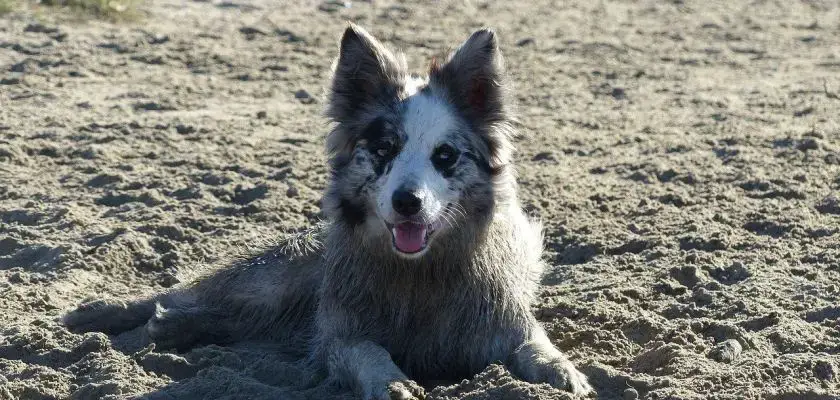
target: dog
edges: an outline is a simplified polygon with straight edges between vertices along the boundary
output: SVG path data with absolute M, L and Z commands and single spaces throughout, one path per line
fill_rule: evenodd
M 310 361 L 364 399 L 423 399 L 425 390 L 417 382 L 453 381 L 471 377 L 495 361 L 504 362 L 513 374 L 529 382 L 544 383 L 579 394 L 592 392 L 586 378 L 552 343 L 530 310 L 543 269 L 541 225 L 524 214 L 517 197 L 512 142 L 515 131 L 503 61 L 496 34 L 488 28 L 476 31 L 442 63 L 433 61 L 427 76 L 409 75 L 404 56 L 388 49 L 359 26 L 350 23 L 341 39 L 339 56 L 334 64 L 326 115 L 334 123 L 326 142 L 331 176 L 322 203 L 326 221 L 305 232 L 288 237 L 272 248 L 152 297 L 128 301 L 94 300 L 63 316 L 63 323 L 73 331 L 101 331 L 114 334 L 145 324 L 145 333 L 158 347 L 185 350 L 195 345 L 257 339 L 305 346 Z

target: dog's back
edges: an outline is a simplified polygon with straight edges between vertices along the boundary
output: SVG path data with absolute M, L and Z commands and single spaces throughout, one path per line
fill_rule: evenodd
M 86 303 L 63 317 L 64 324 L 76 331 L 101 331 L 115 334 L 145 324 L 148 336 L 158 347 L 184 350 L 199 344 L 224 343 L 253 339 L 279 341 L 291 350 L 306 351 L 312 338 L 319 288 L 323 279 L 323 240 L 328 228 L 324 223 L 303 232 L 287 236 L 265 250 L 227 258 L 228 262 L 223 262 L 200 269 L 189 280 L 154 296 L 127 301 L 111 300 L 99 300 Z

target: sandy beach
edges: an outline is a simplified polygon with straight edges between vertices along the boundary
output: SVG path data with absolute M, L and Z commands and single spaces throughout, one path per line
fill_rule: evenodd
M 518 104 L 517 164 L 522 203 L 545 224 L 547 270 L 534 311 L 554 342 L 587 374 L 601 399 L 840 399 L 840 5 L 835 1 L 534 1 L 342 2 L 242 0 L 152 0 L 139 4 L 140 18 L 127 21 L 80 20 L 54 9 L 25 7 L 0 16 L 0 399 L 354 399 L 352 393 L 324 384 L 294 356 L 268 342 L 198 347 L 182 354 L 150 348 L 140 328 L 116 336 L 69 333 L 57 318 L 89 297 L 127 298 L 156 292 L 189 278 L 190 273 L 314 224 L 322 218 L 319 200 L 327 179 L 323 142 L 330 125 L 322 115 L 330 70 L 346 21 L 355 21 L 393 48 L 403 49 L 413 70 L 423 73 L 433 57 L 449 52 L 477 28 L 489 26 L 499 33 Z M 561 391 L 516 380 L 502 365 L 491 365 L 481 374 L 452 386 L 427 387 L 431 399 L 572 399 Z

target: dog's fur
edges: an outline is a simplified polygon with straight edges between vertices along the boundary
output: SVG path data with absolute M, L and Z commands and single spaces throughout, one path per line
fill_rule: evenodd
M 64 316 L 64 324 L 76 331 L 96 330 L 117 333 L 146 323 L 146 332 L 158 346 L 183 350 L 198 344 L 264 339 L 304 345 L 313 361 L 365 399 L 422 398 L 424 390 L 415 383 L 468 378 L 496 360 L 505 362 L 514 374 L 530 382 L 542 382 L 583 395 L 591 390 L 584 376 L 551 343 L 529 309 L 543 268 L 541 227 L 523 214 L 517 199 L 511 156 L 512 125 L 502 60 L 494 32 L 479 29 L 442 64 L 433 63 L 427 79 L 409 75 L 403 57 L 391 52 L 360 27 L 351 24 L 344 33 L 331 87 L 327 116 L 336 124 L 327 141 L 332 178 L 322 203 L 329 222 L 287 239 L 273 249 L 156 296 L 128 302 L 95 300 Z M 416 214 L 403 216 L 392 197 L 402 189 L 420 201 Z M 423 236 L 421 250 L 405 252 L 397 230 Z

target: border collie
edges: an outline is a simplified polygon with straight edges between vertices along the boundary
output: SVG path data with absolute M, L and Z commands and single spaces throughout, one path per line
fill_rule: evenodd
M 505 363 L 513 374 L 532 383 L 544 382 L 580 395 L 592 391 L 585 376 L 552 344 L 530 309 L 543 270 L 541 225 L 525 216 L 518 200 L 512 156 L 513 118 L 496 33 L 485 28 L 474 33 L 442 63 L 433 62 L 426 78 L 409 74 L 403 55 L 391 51 L 360 27 L 351 24 L 343 35 L 330 89 L 326 114 L 334 124 L 326 143 L 331 177 L 322 202 L 327 221 L 306 232 L 289 237 L 265 251 L 209 273 L 196 280 L 151 297 L 128 301 L 102 300 L 88 302 L 62 318 L 71 330 L 117 333 L 145 324 L 145 332 L 158 347 L 185 350 L 194 345 L 260 339 L 303 346 L 314 364 L 365 399 L 411 399 L 425 396 L 421 383 L 467 379 L 497 361 Z

